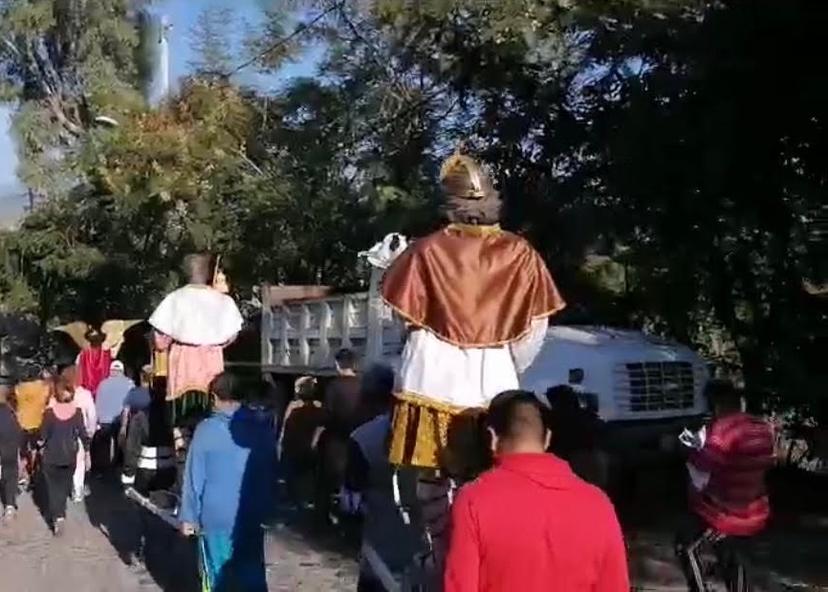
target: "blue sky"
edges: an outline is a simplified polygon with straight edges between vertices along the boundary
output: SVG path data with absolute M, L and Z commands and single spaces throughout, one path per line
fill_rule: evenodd
M 190 30 L 202 10 L 210 7 L 231 8 L 240 31 L 244 20 L 254 25 L 262 21 L 262 9 L 273 3 L 266 0 L 164 0 L 155 3 L 155 9 L 168 16 L 173 26 L 170 38 L 171 81 L 175 82 L 180 77 L 188 73 L 187 63 L 193 58 L 190 48 Z M 17 163 L 14 143 L 8 131 L 12 106 L 0 106 L 0 223 L 7 222 L 18 217 L 27 201 L 24 191 L 15 174 Z M 312 75 L 323 52 L 323 47 L 315 46 L 309 48 L 300 60 L 285 65 L 276 76 L 266 76 L 249 69 L 239 75 L 239 82 L 255 86 L 263 91 L 275 90 L 287 80 L 294 77 Z

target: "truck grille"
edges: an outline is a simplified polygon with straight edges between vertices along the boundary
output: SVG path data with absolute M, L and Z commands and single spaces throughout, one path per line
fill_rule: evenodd
M 694 368 L 690 362 L 643 362 L 620 364 L 617 369 L 616 380 L 621 408 L 631 412 L 641 412 L 688 409 L 694 407 Z

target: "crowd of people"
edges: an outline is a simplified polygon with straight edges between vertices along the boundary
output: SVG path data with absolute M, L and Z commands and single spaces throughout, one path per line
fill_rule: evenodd
M 541 255 L 523 238 L 499 228 L 501 198 L 489 170 L 459 151 L 444 162 L 440 174 L 447 225 L 384 260 L 379 296 L 405 329 L 398 369 L 369 365 L 347 347 L 335 353 L 335 378 L 301 377 L 283 414 L 279 405 L 261 405 L 224 367 L 224 350 L 238 335 L 244 322 L 215 259 L 203 254 L 187 256 L 184 269 L 188 284 L 168 294 L 150 317 L 153 368 L 143 368 L 137 385 L 125 375 L 125 366 L 102 348 L 100 334 L 87 334 L 89 345 L 75 362 L 63 363 L 29 384 L 0 381 L 0 458 L 6 519 L 14 519 L 20 465 L 31 484 L 39 474 L 47 492 L 49 521 L 56 536 L 63 532 L 67 499 L 83 500 L 87 471 L 110 473 L 119 467 L 122 482 L 145 501 L 167 497 L 182 534 L 197 537 L 203 591 L 266 591 L 263 527 L 275 506 L 276 475 L 286 476 L 288 494 L 297 505 L 311 507 L 320 524 L 362 531 L 359 591 L 383 590 L 395 573 L 422 589 L 451 591 L 629 591 L 626 547 L 615 511 L 606 493 L 607 463 L 600 446 L 600 421 L 568 385 L 551 385 L 547 394 L 521 391 L 519 379 L 543 346 L 550 318 L 566 306 Z M 729 383 L 712 382 L 708 390 L 715 418 L 705 430 L 686 438 L 692 521 L 678 536 L 676 549 L 691 590 L 705 590 L 708 571 L 701 560 L 705 547 L 717 552 L 730 591 L 749 589 L 737 543 L 762 531 L 770 513 L 763 477 L 774 459 L 772 430 L 766 423 L 743 412 L 739 392 Z
M 613 505 L 603 489 L 606 485 L 600 447 L 595 444 L 600 432 L 596 416 L 580 404 L 576 392 L 563 385 L 552 388 L 543 396 L 515 389 L 496 396 L 480 423 L 490 454 L 490 467 L 460 489 L 452 503 L 446 561 L 442 573 L 442 589 L 450 592 L 547 589 L 615 591 L 630 590 L 626 545 Z M 387 449 L 392 420 L 394 372 L 376 365 L 357 378 L 350 368 L 350 353 L 340 353 L 340 376 L 319 393 L 313 378 L 305 377 L 296 382 L 296 399 L 289 405 L 282 428 L 280 455 L 293 499 L 338 500 L 337 512 L 361 514 L 363 549 L 358 590 L 385 590 L 376 563 L 365 559 L 379 556 L 382 570 L 403 574 L 423 550 L 424 541 L 395 498 L 393 479 L 396 468 L 389 462 Z M 774 462 L 773 432 L 768 423 L 743 411 L 741 392 L 729 382 L 714 380 L 706 388 L 713 416 L 697 443 L 686 450 L 690 506 L 686 522 L 677 534 L 677 561 L 684 571 L 690 590 L 706 590 L 713 572 L 702 563 L 705 552 L 715 555 L 728 591 L 743 592 L 750 589 L 743 553 L 748 541 L 766 527 L 770 514 L 764 475 Z M 332 507 L 325 504 L 322 516 L 327 517 Z M 351 411 L 346 417 L 337 412 L 344 407 Z M 339 434 L 345 442 L 331 443 Z
M 183 535 L 198 535 L 201 576 L 208 590 L 224 590 L 230 581 L 241 590 L 266 590 L 263 528 L 276 508 L 276 476 L 285 476 L 290 500 L 313 510 L 324 523 L 359 524 L 364 542 L 358 590 L 384 590 L 373 555 L 391 572 L 403 574 L 423 551 L 423 539 L 393 494 L 395 469 L 387 455 L 394 405 L 394 371 L 381 365 L 357 373 L 358 361 L 349 349 L 336 355 L 338 375 L 322 386 L 311 376 L 296 380 L 294 398 L 282 413 L 240 401 L 250 399 L 230 373 L 223 372 L 210 383 L 214 411 L 196 427 L 183 464 L 177 461 L 174 432 L 164 390 L 150 388 L 149 368 L 143 368 L 137 385 L 125 376 L 123 364 L 115 359 L 94 393 L 81 386 L 75 362 L 62 363 L 36 379 L 18 383 L 11 376 L 0 377 L 0 459 L 4 520 L 14 520 L 19 489 L 33 486 L 38 475 L 44 488 L 48 519 L 56 537 L 64 531 L 67 500 L 83 500 L 87 471 L 103 474 L 117 467 L 123 484 L 149 496 L 154 492 L 181 492 L 178 513 Z M 445 591 L 502 590 L 515 586 L 528 590 L 547 589 L 551 581 L 561 590 L 628 590 L 629 584 L 624 540 L 613 506 L 587 460 L 595 450 L 596 420 L 569 387 L 558 385 L 541 397 L 517 389 L 497 395 L 479 424 L 490 452 L 491 466 L 471 482 L 461 485 L 452 505 L 443 581 Z M 730 591 L 748 591 L 748 579 L 740 553 L 742 543 L 763 530 L 771 514 L 763 478 L 775 458 L 769 424 L 742 411 L 739 391 L 727 382 L 712 381 L 707 389 L 715 416 L 687 454 L 691 518 L 676 538 L 678 557 L 691 589 L 703 590 L 709 574 L 701 558 L 705 549 L 716 553 Z
M 101 475 L 107 471 L 120 451 L 116 438 L 122 422 L 142 408 L 143 400 L 137 387 L 126 375 L 123 363 L 116 360 L 110 362 L 107 377 L 100 380 L 94 393 L 82 386 L 83 364 L 79 373 L 76 361 L 63 361 L 32 379 L 19 381 L 10 371 L 0 379 L 0 441 L 2 445 L 2 469 L 4 520 L 12 520 L 16 517 L 18 492 L 42 486 L 45 494 L 47 515 L 54 535 L 62 535 L 67 502 L 81 503 L 89 493 L 87 477 L 91 470 Z

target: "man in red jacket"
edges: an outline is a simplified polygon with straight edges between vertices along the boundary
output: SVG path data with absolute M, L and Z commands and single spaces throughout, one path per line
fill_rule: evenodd
M 578 478 L 563 460 L 544 452 L 553 434 L 547 429 L 545 408 L 531 392 L 509 391 L 497 396 L 490 405 L 488 420 L 496 466 L 461 490 L 452 510 L 452 532 L 444 580 L 446 592 L 549 592 L 626 592 L 630 589 L 623 537 L 612 504 L 600 490 Z
M 729 382 L 716 380 L 707 385 L 707 394 L 714 411 L 714 421 L 707 427 L 704 439 L 688 457 L 688 469 L 691 474 L 690 508 L 694 516 L 694 523 L 679 537 L 677 551 L 691 590 L 705 590 L 707 584 L 700 556 L 705 546 L 712 547 L 720 564 L 728 590 L 732 592 L 747 592 L 751 587 L 739 553 L 742 540 L 762 532 L 770 516 L 770 506 L 765 483 L 765 475 L 774 463 L 774 439 L 772 429 L 766 421 L 743 412 L 741 392 Z

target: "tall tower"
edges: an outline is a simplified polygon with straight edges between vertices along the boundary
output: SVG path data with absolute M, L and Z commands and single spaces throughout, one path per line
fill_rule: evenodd
M 172 27 L 167 17 L 158 13 L 150 7 L 145 7 L 138 12 L 139 48 L 139 70 L 143 95 L 148 104 L 152 107 L 157 107 L 169 94 L 170 87 L 169 72 L 169 54 L 168 35 Z

